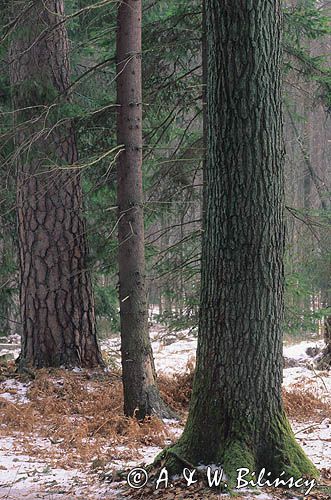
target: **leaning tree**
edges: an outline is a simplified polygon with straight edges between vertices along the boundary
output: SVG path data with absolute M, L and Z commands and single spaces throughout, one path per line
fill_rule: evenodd
M 17 165 L 17 206 L 21 276 L 21 305 L 23 329 L 21 364 L 37 367 L 54 366 L 95 366 L 102 363 L 96 337 L 94 309 L 90 277 L 88 271 L 86 233 L 82 210 L 82 190 L 74 126 L 70 118 L 70 98 L 68 91 L 70 82 L 69 43 L 64 20 L 64 0 L 39 0 L 32 2 L 13 0 L 13 36 L 9 57 L 10 76 L 14 111 L 15 161 Z
M 189 414 L 184 432 L 177 444 L 165 451 L 166 464 L 174 471 L 182 468 L 184 464 L 222 464 L 228 477 L 236 477 L 236 468 L 247 467 L 253 472 L 265 467 L 275 478 L 283 471 L 289 476 L 317 475 L 317 471 L 297 443 L 284 411 L 281 392 L 282 376 L 283 266 L 284 231 L 283 216 L 283 155 L 281 97 L 281 38 L 282 24 L 280 0 L 269 2 L 262 0 L 206 0 L 206 39 L 208 64 L 207 79 L 207 157 L 204 169 L 204 203 L 201 296 L 196 370 Z

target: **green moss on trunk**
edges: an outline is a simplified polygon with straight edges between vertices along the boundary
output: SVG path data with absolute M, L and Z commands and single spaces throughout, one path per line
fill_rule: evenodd
M 280 414 L 270 426 L 270 436 L 264 441 L 264 446 L 258 447 L 248 443 L 247 439 L 232 438 L 220 443 L 219 449 L 209 463 L 216 464 L 223 468 L 228 484 L 232 487 L 236 485 L 237 469 L 246 467 L 251 472 L 256 472 L 256 477 L 263 468 L 272 474 L 267 478 L 272 480 L 279 477 L 285 480 L 292 478 L 296 480 L 300 478 L 316 478 L 320 475 L 317 469 L 306 455 L 296 440 L 287 418 L 285 414 Z M 181 474 L 185 467 L 195 468 L 201 464 L 198 443 L 195 448 L 195 452 L 193 457 L 191 443 L 194 436 L 198 437 L 198 433 L 194 434 L 191 428 L 185 430 L 179 441 L 174 445 L 162 451 L 156 458 L 153 465 L 156 466 L 161 463 L 171 475 Z M 253 479 L 248 474 L 246 480 Z
M 302 448 L 296 440 L 286 415 L 282 414 L 274 420 L 271 426 L 271 434 L 268 448 L 264 450 L 260 457 L 260 467 L 265 467 L 271 472 L 273 477 L 278 477 L 284 471 L 287 478 L 292 477 L 296 479 L 303 477 L 317 478 L 320 475 L 317 469 L 306 455 Z
M 233 439 L 228 441 L 222 446 L 221 444 L 220 451 L 221 463 L 227 478 L 230 486 L 236 485 L 237 469 L 244 467 L 248 469 L 252 472 L 256 470 L 256 459 L 254 451 L 247 446 L 243 441 Z
M 237 469 L 246 468 L 258 475 L 264 468 L 275 480 L 284 472 L 282 478 L 317 477 L 318 472 L 297 443 L 284 413 L 282 399 L 282 346 L 284 279 L 284 192 L 281 87 L 282 10 L 280 1 L 233 1 L 205 0 L 205 15 L 207 71 L 207 122 L 206 160 L 204 164 L 204 199 L 201 274 L 201 290 L 197 362 L 188 421 L 183 435 L 176 445 L 166 451 L 162 459 L 171 473 L 181 472 L 185 463 L 196 465 L 220 464 L 232 485 L 237 477 Z

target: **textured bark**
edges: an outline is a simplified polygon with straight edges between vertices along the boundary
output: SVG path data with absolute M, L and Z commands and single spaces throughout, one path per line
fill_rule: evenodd
M 21 364 L 37 367 L 54 366 L 85 366 L 92 367 L 102 363 L 96 337 L 94 308 L 90 277 L 87 271 L 87 248 L 82 210 L 82 194 L 79 170 L 74 167 L 78 160 L 77 147 L 73 125 L 69 119 L 65 119 L 65 110 L 70 100 L 66 93 L 69 82 L 69 44 L 65 26 L 62 22 L 64 5 L 63 0 L 44 0 L 35 2 L 20 21 L 15 31 L 10 53 L 10 72 L 15 118 L 16 135 L 15 142 L 18 167 L 17 178 L 17 201 L 21 278 L 21 303 L 23 334 Z M 24 2 L 13 1 L 13 15 L 17 16 L 23 9 Z
M 208 63 L 207 86 L 207 111 L 208 123 L 207 156 L 204 175 L 204 223 L 202 257 L 202 277 L 197 364 L 189 415 L 184 434 L 177 444 L 168 451 L 168 466 L 174 470 L 183 467 L 184 461 L 194 464 L 222 464 L 228 477 L 234 478 L 238 467 L 248 467 L 252 472 L 264 467 L 275 476 L 284 470 L 288 475 L 318 474 L 296 442 L 284 413 L 281 394 L 282 372 L 283 262 L 284 233 L 283 220 L 283 149 L 281 123 L 280 66 L 281 22 L 280 1 L 266 2 L 262 0 L 205 0 Z
M 118 114 L 118 144 L 125 147 L 118 160 L 118 194 L 119 222 L 118 227 L 119 249 L 118 255 L 119 261 L 121 340 L 123 380 L 124 392 L 124 410 L 126 415 L 142 419 L 147 415 L 156 414 L 169 417 L 170 413 L 161 399 L 157 387 L 153 356 L 148 331 L 148 312 L 145 282 L 144 227 L 143 210 L 142 163 L 142 101 L 141 66 L 141 0 L 128 0 L 119 4 L 118 11 L 117 55 L 117 101 L 120 106 Z
M 323 370 L 330 370 L 331 368 L 331 316 L 327 316 L 324 320 L 324 326 L 323 324 L 324 332 L 324 336 L 325 346 L 319 359 L 317 364 L 317 368 Z

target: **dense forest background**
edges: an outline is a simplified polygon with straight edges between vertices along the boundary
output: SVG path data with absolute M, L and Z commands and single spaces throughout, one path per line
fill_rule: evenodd
M 201 40 L 201 14 L 200 1 L 144 1 L 143 44 L 143 75 L 144 139 L 143 162 L 148 298 L 151 313 L 172 330 L 196 327 L 199 297 L 203 140 L 203 98 Z M 329 7 L 327 2 L 300 0 L 285 4 L 284 71 L 284 127 L 286 146 L 286 313 L 284 329 L 290 336 L 321 331 L 323 319 L 330 313 L 330 141 L 330 115 L 331 105 Z M 95 2 L 67 0 L 66 5 L 66 24 L 70 39 L 72 78 L 71 87 L 73 102 L 60 105 L 57 119 L 72 118 L 76 128 L 79 154 L 79 166 L 84 186 L 84 210 L 87 221 L 87 235 L 90 252 L 88 265 L 92 274 L 99 337 L 103 338 L 119 330 L 118 300 L 116 178 L 116 96 L 115 75 L 116 3 L 107 1 Z M 1 2 L 2 17 L 8 21 L 3 23 L 1 37 L 1 151 L 0 271 L 1 277 L 0 300 L 0 332 L 4 337 L 11 333 L 21 333 L 18 298 L 18 265 L 15 202 L 15 157 L 12 101 L 9 80 L 9 41 L 16 27 L 8 10 L 8 2 Z
M 223 0 L 13 0 L 0 2 L 0 277 L 0 497 L 13 498 L 85 498 L 141 498 L 141 494 L 172 499 L 184 488 L 180 478 L 172 491 L 155 491 L 153 482 L 160 467 L 180 476 L 184 466 L 202 472 L 210 463 L 224 468 L 230 489 L 235 488 L 235 474 L 243 465 L 269 476 L 317 480 L 315 500 L 330 499 L 331 227 L 331 139 L 330 2 L 313 0 Z M 211 491 L 205 480 L 194 485 L 184 498 L 218 498 L 227 484 Z M 146 477 L 138 467 L 137 488 L 129 482 L 132 465 L 150 465 Z

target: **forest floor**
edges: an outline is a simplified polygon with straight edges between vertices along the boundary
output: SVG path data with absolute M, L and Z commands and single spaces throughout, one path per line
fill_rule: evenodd
M 58 500 L 82 500 L 138 498 L 183 499 L 214 499 L 227 496 L 206 488 L 203 480 L 187 489 L 180 482 L 166 490 L 155 490 L 155 484 L 139 490 L 130 489 L 124 479 L 130 469 L 150 463 L 163 447 L 175 441 L 182 431 L 187 413 L 193 375 L 196 338 L 187 330 L 170 336 L 162 327 L 154 326 L 152 333 L 154 354 L 162 396 L 177 412 L 180 421 L 161 421 L 153 417 L 142 424 L 123 416 L 121 382 L 119 366 L 120 357 L 118 337 L 102 341 L 103 354 L 109 365 L 108 370 L 40 370 L 34 377 L 17 375 L 12 361 L 0 365 L 0 499 L 31 500 L 41 499 Z M 285 343 L 284 395 L 285 405 L 298 441 L 321 472 L 318 488 L 312 491 L 307 498 L 325 500 L 331 497 L 331 373 L 316 371 L 305 349 L 310 348 L 311 355 L 323 345 L 321 340 Z M 302 494 L 289 490 L 266 489 L 238 492 L 237 498 L 254 499 L 302 498 Z

